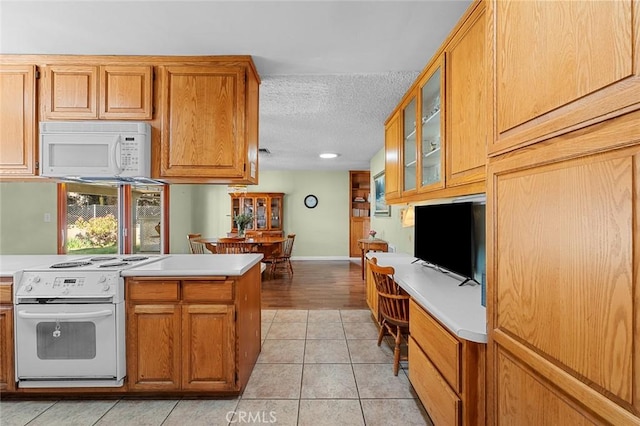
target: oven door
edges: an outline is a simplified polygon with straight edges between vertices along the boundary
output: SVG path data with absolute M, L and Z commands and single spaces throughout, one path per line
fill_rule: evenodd
M 121 306 L 114 304 L 24 304 L 15 306 L 16 350 L 16 370 L 18 380 L 115 379 L 119 370 L 117 350 L 124 350 L 122 343 L 117 341 L 118 329 L 118 311 Z

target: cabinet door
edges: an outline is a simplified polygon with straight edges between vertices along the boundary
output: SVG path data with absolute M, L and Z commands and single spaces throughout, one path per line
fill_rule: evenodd
M 263 231 L 268 229 L 268 220 L 267 222 L 268 214 L 268 210 L 269 208 L 266 197 L 256 197 L 255 218 L 255 229 L 258 231 Z
M 274 196 L 270 198 L 270 220 L 269 218 L 270 224 L 269 229 L 275 231 L 282 230 L 283 226 L 282 216 L 283 212 L 283 196 Z
M 370 229 L 370 217 L 352 217 L 350 220 L 350 257 L 361 257 L 361 251 L 358 245 L 358 239 L 368 238 L 368 234 Z
M 365 273 L 366 285 L 366 300 L 369 307 L 376 321 L 379 321 L 378 314 L 378 295 L 373 276 L 369 267 L 369 262 L 365 257 L 365 262 L 366 269 Z
M 489 148 L 490 153 L 500 153 L 517 146 L 522 146 L 640 108 L 640 49 L 638 3 L 634 0 L 604 1 L 489 1 L 492 36 L 495 51 L 492 61 L 494 81 L 495 113 L 494 125 L 496 134 Z
M 498 416 L 491 424 L 519 424 L 518 419 L 532 419 L 529 414 L 536 412 L 535 424 L 572 424 L 572 418 L 600 416 L 606 424 L 637 424 L 640 420 L 639 350 L 640 332 L 638 326 L 640 294 L 638 268 L 640 264 L 640 192 L 637 173 L 640 166 L 640 111 L 598 125 L 589 132 L 577 131 L 491 161 L 489 171 L 490 190 L 487 201 L 487 218 L 492 218 L 488 231 L 487 270 L 489 274 L 488 317 L 493 354 L 493 406 L 488 411 Z M 563 401 L 580 401 L 583 407 L 567 406 Z M 562 406 L 563 416 L 558 419 L 555 407 Z
M 176 390 L 180 388 L 181 370 L 181 327 L 180 306 L 176 304 L 133 304 L 127 308 L 127 368 L 129 388 L 133 390 Z
M 35 66 L 29 65 L 0 65 L 0 176 L 25 175 L 35 175 L 38 152 L 38 143 L 36 137 L 36 132 Z
M 487 121 L 486 109 L 488 110 L 485 56 L 486 33 L 485 4 L 483 1 L 468 19 L 447 48 L 446 79 L 447 90 L 446 127 L 446 183 L 447 187 L 485 180 Z
M 235 359 L 236 355 L 235 344 L 235 332 L 234 307 L 230 305 L 189 304 L 182 306 L 182 357 L 183 363 L 182 388 L 186 390 L 232 390 L 235 386 Z
M 396 112 L 385 125 L 385 198 L 388 203 L 400 198 L 401 193 L 400 182 L 400 160 L 401 156 L 400 151 L 401 144 L 400 127 L 400 113 Z
M 247 152 L 245 121 L 245 71 L 243 67 L 201 66 L 166 66 L 161 68 L 162 79 L 163 129 L 161 137 L 161 161 L 160 172 L 162 177 L 225 178 L 241 179 L 245 176 Z
M 45 119 L 98 119 L 97 105 L 98 66 L 72 65 L 49 65 L 44 68 L 43 96 L 45 109 L 44 113 Z
M 135 119 L 144 120 L 152 118 L 152 91 L 153 75 L 151 66 L 137 66 L 109 65 L 100 67 L 100 118 L 109 119 Z
M 444 155 L 446 151 L 443 127 L 444 129 L 445 102 L 442 90 L 444 86 L 444 54 L 432 66 L 419 86 L 419 100 L 417 113 L 420 119 L 417 131 L 416 145 L 417 157 L 417 177 L 419 184 L 419 191 L 429 191 L 444 188 L 445 183 L 444 174 Z
M 13 305 L 0 305 L 0 390 L 8 391 L 15 390 L 14 367 L 14 349 L 13 326 Z
M 417 188 L 417 129 L 416 125 L 417 115 L 417 97 L 415 94 L 402 109 L 402 144 L 401 155 L 402 173 L 401 179 L 402 185 L 402 195 L 405 196 L 415 192 Z

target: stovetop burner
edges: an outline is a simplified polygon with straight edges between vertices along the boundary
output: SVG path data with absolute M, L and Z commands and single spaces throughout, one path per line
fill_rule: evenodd
M 99 267 L 101 268 L 116 267 L 130 265 L 130 263 L 123 261 L 117 261 L 119 262 L 106 263 L 100 264 Z
M 82 261 L 72 261 L 70 262 L 64 262 L 51 265 L 50 268 L 58 269 L 71 268 L 84 266 L 92 264 L 90 263 L 92 262 Z
M 96 256 L 98 257 L 93 257 L 89 259 L 89 261 L 96 262 L 109 261 L 119 259 L 115 256 Z
M 149 257 L 145 256 L 128 256 L 130 257 L 125 257 L 120 260 L 124 261 L 140 261 L 149 259 Z

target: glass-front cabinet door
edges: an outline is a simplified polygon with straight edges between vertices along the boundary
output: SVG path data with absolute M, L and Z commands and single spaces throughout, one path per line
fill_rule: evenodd
M 256 230 L 261 231 L 268 229 L 267 217 L 268 219 L 268 210 L 267 199 L 264 197 L 257 197 L 255 200 L 256 207 L 255 208 L 255 220 Z
M 242 207 L 242 213 L 251 215 L 254 219 L 253 223 L 247 225 L 246 229 L 250 230 L 255 229 L 254 225 L 256 221 L 256 208 L 255 198 L 249 197 L 245 197 L 241 199 Z
M 282 203 L 283 199 L 280 197 L 271 197 L 270 213 L 271 229 L 282 229 Z
M 417 135 L 416 118 L 416 98 L 414 97 L 403 109 L 403 193 L 409 192 L 416 189 L 417 181 L 417 148 L 416 139 Z
M 443 85 L 442 80 L 443 58 L 434 65 L 432 72 L 425 75 L 426 82 L 420 87 L 420 107 L 419 112 L 420 116 L 419 143 L 417 147 L 419 153 L 419 190 L 426 190 L 442 188 L 444 183 L 442 178 L 443 174 L 443 145 L 442 130 L 444 126 L 444 113 L 441 108 L 443 104 L 441 94 Z

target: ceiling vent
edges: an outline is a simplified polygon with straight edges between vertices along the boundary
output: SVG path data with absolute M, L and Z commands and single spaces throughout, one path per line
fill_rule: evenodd
M 270 155 L 271 153 L 271 151 L 269 149 L 265 148 L 259 148 L 258 152 L 260 153 L 258 154 Z

